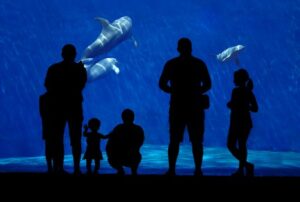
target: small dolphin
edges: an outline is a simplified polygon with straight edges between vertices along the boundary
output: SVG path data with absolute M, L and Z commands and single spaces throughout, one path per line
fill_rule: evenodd
M 122 42 L 130 38 L 132 39 L 135 47 L 139 46 L 138 45 L 137 41 L 133 38 L 132 33 L 132 21 L 130 17 L 126 16 L 125 16 L 116 20 L 112 23 L 111 23 L 106 19 L 98 17 L 94 19 L 98 20 L 102 26 L 102 30 L 100 34 L 94 42 L 88 46 L 85 50 L 82 58 L 83 60 L 89 58 L 94 58 L 102 54 L 106 53 Z
M 93 64 L 91 60 L 90 63 L 84 62 L 84 65 L 87 71 L 88 79 L 88 81 L 92 81 L 106 74 L 111 71 L 116 72 L 114 73 L 119 74 L 120 72 L 120 70 L 118 66 L 117 65 L 118 62 L 117 59 L 113 58 L 105 58 L 98 62 Z
M 239 66 L 240 64 L 238 58 L 238 56 L 239 52 L 245 48 L 245 46 L 241 45 L 236 45 L 238 46 L 234 46 L 227 49 L 222 52 L 216 56 L 219 61 L 224 62 L 228 61 L 229 60 L 235 60 L 236 64 Z

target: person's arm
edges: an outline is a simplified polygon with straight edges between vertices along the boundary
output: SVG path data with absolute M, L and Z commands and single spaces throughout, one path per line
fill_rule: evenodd
M 110 136 L 110 134 L 105 135 L 101 134 L 101 138 L 104 139 L 108 139 Z
M 211 79 L 206 65 L 207 64 L 203 63 L 203 68 L 204 66 L 202 73 L 203 77 L 202 78 L 201 93 L 203 94 L 207 92 L 207 91 L 211 89 L 212 85 L 211 83 Z
M 255 96 L 251 90 L 250 94 L 250 98 L 249 102 L 250 100 L 250 104 L 249 108 L 251 112 L 258 112 L 258 106 Z
M 227 107 L 230 109 L 232 109 L 233 105 L 233 100 L 232 102 L 234 95 L 234 91 L 233 89 L 230 101 L 227 103 Z
M 48 68 L 48 70 L 46 76 L 44 85 L 46 89 L 48 92 L 51 91 L 52 87 L 53 89 L 53 73 L 52 68 Z
M 168 63 L 165 64 L 167 65 L 165 65 L 162 73 L 159 80 L 159 85 L 160 89 L 167 93 L 171 93 L 171 87 L 169 83 L 170 79 L 170 75 L 169 68 L 170 68 Z

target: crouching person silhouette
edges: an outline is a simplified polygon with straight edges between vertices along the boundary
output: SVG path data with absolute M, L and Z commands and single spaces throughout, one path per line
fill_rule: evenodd
M 122 113 L 122 117 L 123 123 L 116 126 L 110 134 L 108 135 L 109 137 L 106 147 L 106 150 L 109 164 L 116 170 L 118 175 L 123 175 L 125 174 L 123 166 L 130 167 L 132 175 L 137 175 L 137 170 L 142 158 L 140 151 L 140 149 L 144 141 L 144 133 L 142 128 L 134 123 L 134 112 L 129 109 L 125 109 Z

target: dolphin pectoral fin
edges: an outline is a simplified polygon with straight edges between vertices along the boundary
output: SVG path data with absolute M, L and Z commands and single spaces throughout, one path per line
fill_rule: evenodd
M 109 27 L 110 23 L 107 19 L 99 17 L 96 17 L 95 20 L 97 20 L 99 23 L 100 21 L 100 23 L 103 27 L 104 28 Z
M 138 47 L 138 43 L 134 37 L 131 37 L 131 39 L 133 42 L 135 47 L 137 48 Z
M 112 70 L 117 74 L 121 73 L 120 72 L 119 66 L 118 68 L 116 65 L 112 65 Z

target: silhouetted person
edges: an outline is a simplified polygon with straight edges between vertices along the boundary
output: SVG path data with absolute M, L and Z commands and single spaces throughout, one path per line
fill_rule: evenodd
M 64 149 L 64 145 L 63 141 L 64 137 L 64 130 L 67 122 L 69 127 L 70 140 L 71 144 L 74 163 L 74 173 L 76 174 L 80 173 L 81 140 L 82 132 L 82 123 L 83 119 L 82 102 L 83 101 L 82 92 L 87 80 L 87 73 L 82 63 L 75 63 L 76 54 L 76 50 L 74 46 L 70 44 L 68 44 L 63 47 L 62 52 L 63 61 L 55 64 L 49 67 L 45 81 L 45 87 L 46 87 L 50 105 L 51 105 L 52 115 L 55 122 L 53 125 L 54 134 L 56 143 L 58 154 L 57 160 L 58 168 L 58 172 L 63 171 Z
M 192 44 L 190 40 L 186 38 L 181 38 L 178 42 L 178 47 L 177 49 L 180 54 L 179 56 L 168 61 L 165 65 L 159 81 L 159 86 L 165 93 L 171 93 L 169 114 L 170 132 L 170 141 L 168 151 L 169 169 L 166 175 L 176 175 L 175 168 L 176 170 L 176 163 L 179 151 L 180 144 L 183 140 L 184 130 L 187 125 L 189 136 L 192 146 L 195 168 L 194 174 L 201 176 L 202 174 L 201 165 L 202 167 L 203 151 L 204 119 L 205 119 L 204 108 L 206 108 L 203 103 L 203 94 L 211 88 L 211 80 L 205 63 L 201 60 L 193 56 L 192 55 Z
M 43 139 L 45 142 L 45 155 L 47 164 L 48 172 L 48 173 L 52 173 L 56 170 L 58 165 L 56 164 L 57 162 L 57 148 L 55 144 L 56 144 L 55 135 L 52 135 L 55 133 L 53 125 L 55 122 L 53 115 L 50 113 L 52 112 L 51 107 L 48 102 L 48 97 L 47 92 L 39 97 L 39 110 L 42 121 L 42 135 Z
M 236 86 L 233 90 L 231 98 L 227 105 L 231 111 L 230 120 L 230 124 L 228 136 L 227 146 L 229 150 L 235 158 L 239 160 L 239 167 L 237 171 L 232 176 L 244 176 L 244 168 L 246 168 L 246 176 L 254 176 L 254 164 L 247 162 L 247 140 L 249 136 L 251 129 L 253 126 L 251 118 L 250 111 L 254 112 L 258 112 L 258 107 L 257 102 L 255 96 L 252 91 L 253 87 L 253 83 L 245 69 L 240 69 L 234 72 L 234 82 Z
M 92 160 L 94 160 L 95 164 L 94 174 L 97 174 L 100 168 L 100 162 L 103 158 L 102 152 L 100 148 L 100 143 L 101 139 L 104 139 L 109 138 L 98 132 L 99 128 L 100 130 L 101 122 L 96 118 L 94 118 L 89 120 L 88 125 L 84 125 L 84 131 L 83 135 L 87 138 L 87 146 L 86 151 L 84 155 L 84 159 L 86 159 L 86 163 L 87 173 L 90 174 L 92 173 L 91 164 L 92 164 Z M 88 129 L 90 129 L 90 132 L 88 132 Z
M 134 123 L 134 112 L 129 109 L 125 109 L 122 113 L 123 124 L 117 125 L 109 135 L 109 139 L 107 143 L 106 150 L 109 162 L 112 167 L 116 169 L 119 175 L 125 175 L 124 171 L 123 166 L 130 167 L 131 169 L 132 175 L 137 175 L 137 170 L 142 158 L 139 150 L 142 145 L 144 141 L 144 133 L 142 128 Z

